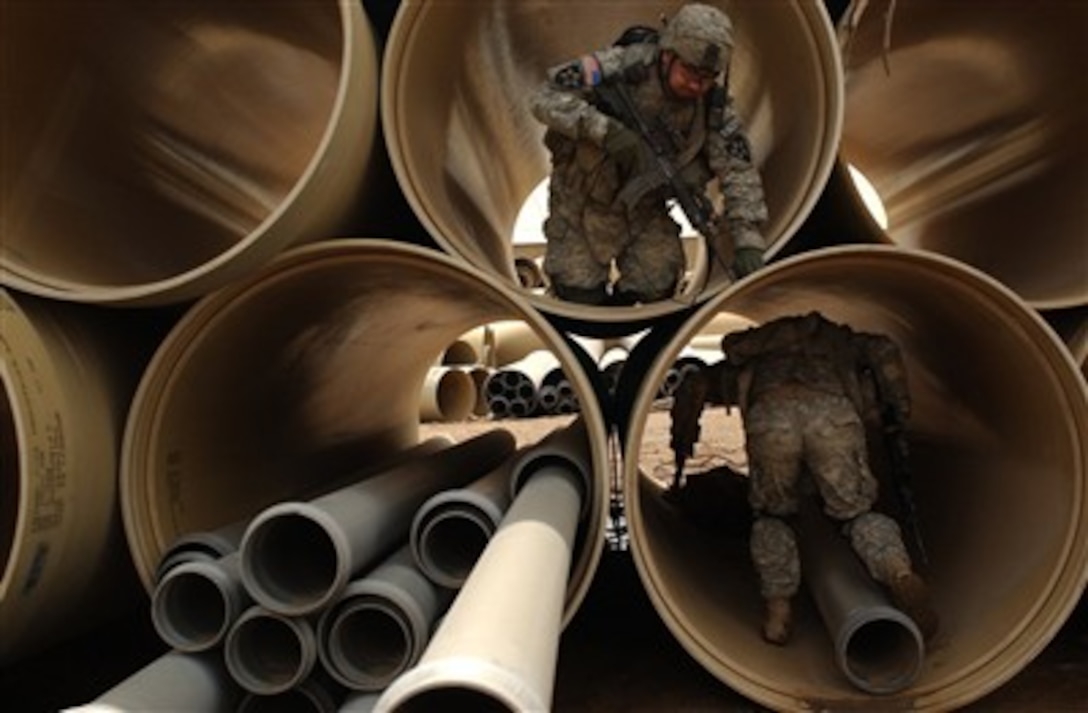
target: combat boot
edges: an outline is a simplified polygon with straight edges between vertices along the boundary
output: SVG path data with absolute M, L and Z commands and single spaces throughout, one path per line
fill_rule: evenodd
M 763 627 L 763 638 L 769 642 L 778 645 L 782 645 L 786 643 L 792 633 L 792 609 L 790 599 L 783 597 L 773 597 L 767 599 L 765 605 L 765 617 Z
M 911 570 L 899 572 L 890 579 L 889 588 L 894 603 L 915 622 L 926 641 L 930 640 L 936 633 L 939 625 L 938 617 L 932 605 L 928 587 L 920 576 Z

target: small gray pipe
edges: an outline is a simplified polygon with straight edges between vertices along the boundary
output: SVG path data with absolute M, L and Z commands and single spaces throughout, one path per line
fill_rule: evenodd
M 414 561 L 410 547 L 405 545 L 366 576 L 350 583 L 338 601 L 324 611 L 318 623 L 318 656 L 325 669 L 335 680 L 353 690 L 378 692 L 418 661 L 429 640 L 434 623 L 453 598 L 453 591 L 436 585 L 421 573 Z
M 372 713 L 381 695 L 379 692 L 356 692 L 349 695 L 339 710 L 339 713 Z
M 194 560 L 182 563 L 169 569 L 156 585 L 151 598 L 152 623 L 163 642 L 180 651 L 193 652 L 207 650 L 220 643 L 233 623 L 250 604 L 251 600 L 243 586 L 240 573 L 240 554 L 236 551 L 214 561 Z
M 246 691 L 265 696 L 283 693 L 299 685 L 309 677 L 317 661 L 317 648 L 316 635 L 311 621 L 303 617 L 285 616 L 254 604 L 236 620 L 226 636 L 224 647 L 224 659 L 231 676 Z
M 271 506 L 257 515 L 247 529 L 241 545 L 241 568 L 244 585 L 254 600 L 269 610 L 300 617 L 329 605 L 343 590 L 351 578 L 407 536 L 407 530 L 418 508 L 438 489 L 462 486 L 498 465 L 513 453 L 517 442 L 509 430 L 495 429 L 308 502 L 289 502 Z
M 234 552 L 239 548 L 248 520 L 242 520 L 214 530 L 190 532 L 176 539 L 160 557 L 155 577 L 157 583 L 170 569 L 184 562 L 195 560 L 212 561 Z
M 872 580 L 844 537 L 835 531 L 830 520 L 819 511 L 814 502 L 803 507 L 798 520 L 798 538 L 806 584 L 816 603 L 832 641 L 837 666 L 853 685 L 866 692 L 876 694 L 893 694 L 910 686 L 921 672 L 925 652 L 923 638 L 915 623 L 904 613 L 892 605 L 877 583 Z
M 211 653 L 189 654 L 171 651 L 156 659 L 116 685 L 90 703 L 66 709 L 66 713 L 118 713 L 122 711 L 199 711 L 203 713 L 233 713 L 244 694 L 230 677 L 219 656 Z
M 423 574 L 439 585 L 453 589 L 461 587 L 499 524 L 510 503 L 509 483 L 515 459 L 511 458 L 484 476 L 463 488 L 446 490 L 434 495 L 417 511 L 409 532 L 409 541 L 412 555 Z

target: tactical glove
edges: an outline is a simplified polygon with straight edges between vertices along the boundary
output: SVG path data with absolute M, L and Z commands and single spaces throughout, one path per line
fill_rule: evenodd
M 603 148 L 613 159 L 620 170 L 622 177 L 629 177 L 636 174 L 641 160 L 642 140 L 636 133 L 617 121 L 611 121 L 603 143 Z
M 743 247 L 735 249 L 733 269 L 738 279 L 746 276 L 758 270 L 764 266 L 763 253 L 761 249 L 753 247 Z

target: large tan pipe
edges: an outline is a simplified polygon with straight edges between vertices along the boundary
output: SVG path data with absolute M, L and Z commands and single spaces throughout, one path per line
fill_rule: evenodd
M 142 363 L 127 355 L 108 315 L 80 305 L 51 302 L 0 288 L 0 588 L 0 666 L 87 630 L 136 600 L 139 594 L 127 556 L 116 498 L 124 415 Z M 132 327 L 125 338 L 130 342 L 140 342 L 139 329 Z
M 419 441 L 418 394 L 428 369 L 451 342 L 471 328 L 500 320 L 521 320 L 558 357 L 580 398 L 595 478 L 572 567 L 564 615 L 571 616 L 585 595 L 601 554 L 607 513 L 608 448 L 603 416 L 590 384 L 566 341 L 539 313 L 494 278 L 440 252 L 391 241 L 341 239 L 303 247 L 282 256 L 260 272 L 208 297 L 193 306 L 165 339 L 149 365 L 130 409 L 122 467 L 121 498 L 131 555 L 148 588 L 160 555 L 180 534 L 213 529 L 252 516 L 274 503 L 296 497 L 410 447 Z
M 845 50 L 846 95 L 842 157 L 861 171 L 874 187 L 887 213 L 889 239 L 897 244 L 930 250 L 967 262 L 1002 281 L 1033 306 L 1050 308 L 1088 303 L 1088 255 L 1084 244 L 1088 219 L 1088 133 L 1088 86 L 1083 77 L 1088 4 L 1063 0 L 993 3 L 983 8 L 969 0 L 916 0 L 894 3 L 889 46 L 885 49 L 885 17 L 891 0 L 871 1 Z
M 374 711 L 475 710 L 543 711 L 550 710 L 564 600 L 571 555 L 589 473 L 583 470 L 587 454 L 584 430 L 575 422 L 541 444 L 539 453 L 529 448 L 516 465 L 512 481 L 519 489 L 500 526 L 445 616 L 418 665 L 397 678 L 378 700 Z
M 382 74 L 382 125 L 396 176 L 415 213 L 441 247 L 516 286 L 512 235 L 520 209 L 549 170 L 549 156 L 542 143 L 543 129 L 529 114 L 528 99 L 551 66 L 610 44 L 629 24 L 657 25 L 660 13 L 672 13 L 681 4 L 678 0 L 599 3 L 540 2 L 514 3 L 498 0 L 463 3 L 402 1 L 387 41 Z M 727 0 L 713 3 L 726 9 L 734 20 L 738 39 L 730 86 L 747 124 L 764 181 L 771 218 L 765 231 L 772 256 L 802 224 L 817 199 L 835 161 L 841 127 L 842 73 L 834 32 L 821 1 Z M 524 291 L 537 308 L 594 329 L 675 312 L 686 305 L 674 301 L 627 308 L 581 306 Z M 724 289 L 727 279 L 716 275 L 700 294 L 685 296 L 689 303 Z
M 933 254 L 881 246 L 831 248 L 782 261 L 710 302 L 684 324 L 647 370 L 625 436 L 624 490 L 631 545 L 639 572 L 654 605 L 679 642 L 712 674 L 744 695 L 774 709 L 840 708 L 876 705 L 937 711 L 962 707 L 1001 685 L 1027 664 L 1058 631 L 1083 592 L 1088 571 L 1088 390 L 1065 348 L 1032 308 L 996 280 L 959 262 Z M 760 637 L 762 606 L 747 551 L 723 551 L 721 541 L 704 538 L 662 501 L 662 484 L 640 466 L 640 449 L 655 390 L 678 353 L 719 313 L 730 312 L 758 322 L 814 309 L 862 330 L 887 334 L 899 343 L 907 362 L 914 407 L 908 434 L 917 507 L 932 566 L 926 571 L 942 626 L 913 686 L 877 700 L 853 688 L 839 672 L 819 619 L 813 612 L 799 617 L 796 635 L 786 647 L 767 645 Z
M 5 80 L 5 109 L 0 118 L 6 149 L 0 177 L 5 192 L 4 225 L 0 241 L 0 281 L 29 292 L 63 299 L 120 304 L 165 304 L 200 296 L 261 265 L 291 243 L 326 237 L 343 228 L 357 205 L 377 131 L 378 61 L 374 36 L 359 1 L 331 0 L 304 3 L 223 3 L 212 0 L 156 5 L 129 0 L 113 3 L 73 2 L 61 13 L 39 2 L 6 5 L 0 35 L 7 66 L 19 69 Z

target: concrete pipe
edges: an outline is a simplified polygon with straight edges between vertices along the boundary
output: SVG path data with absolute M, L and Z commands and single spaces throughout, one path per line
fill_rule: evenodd
M 430 367 L 420 392 L 420 420 L 425 421 L 462 421 L 475 411 L 477 399 L 477 383 L 475 377 L 465 369 L 446 367 Z
M 512 455 L 517 441 L 509 431 L 494 429 L 307 502 L 293 501 L 278 503 L 258 513 L 247 528 L 240 547 L 241 576 L 246 590 L 255 601 L 271 611 L 290 616 L 311 614 L 329 605 L 347 585 L 351 578 L 372 564 L 399 541 L 406 538 L 414 514 L 429 497 L 445 487 L 459 487 L 479 477 Z
M 231 626 L 252 602 L 242 583 L 240 569 L 240 554 L 236 551 L 226 556 L 212 561 L 188 561 L 171 568 L 157 583 L 151 597 L 151 616 L 154 627 L 162 640 L 174 649 L 188 653 L 207 650 L 221 643 Z
M 416 215 L 441 247 L 517 286 L 513 236 L 520 212 L 549 171 L 550 157 L 542 142 L 543 129 L 529 113 L 528 100 L 549 67 L 611 44 L 631 24 L 658 25 L 661 12 L 672 13 L 681 2 L 568 3 L 559 1 L 511 3 L 500 0 L 466 3 L 407 1 L 401 3 L 386 44 L 382 75 L 382 126 L 397 179 Z M 841 129 L 842 71 L 834 32 L 823 3 L 813 0 L 786 3 L 755 0 L 731 0 L 715 3 L 728 11 L 738 31 L 730 88 L 748 128 L 765 186 L 770 216 L 765 232 L 771 256 L 795 233 L 814 205 L 835 161 Z M 714 274 L 698 294 L 638 307 L 594 307 L 563 302 L 523 289 L 533 305 L 581 330 L 603 333 L 616 323 L 626 324 L 674 312 L 727 287 L 728 278 Z
M 852 685 L 865 692 L 880 695 L 896 693 L 910 686 L 919 674 L 925 652 L 923 637 L 916 624 L 904 612 L 892 606 L 887 595 L 868 574 L 846 540 L 814 503 L 809 503 L 801 509 L 797 524 L 802 570 L 807 587 L 831 639 L 836 665 Z
M 442 365 L 474 365 L 484 363 L 489 346 L 489 327 L 483 326 L 474 328 L 461 335 L 444 350 L 440 360 Z
M 131 406 L 124 443 L 120 493 L 130 551 L 148 591 L 162 552 L 182 534 L 214 529 L 252 516 L 275 503 L 328 488 L 368 464 L 376 467 L 419 442 L 418 393 L 427 371 L 450 343 L 470 329 L 501 320 L 520 320 L 559 357 L 581 400 L 595 479 L 589 497 L 590 508 L 572 569 L 566 614 L 571 616 L 585 595 L 602 552 L 608 505 L 608 448 L 604 418 L 589 382 L 563 337 L 535 310 L 497 280 L 438 251 L 390 241 L 340 239 L 302 247 L 285 254 L 259 272 L 197 302 L 162 341 L 146 371 Z
M 624 492 L 631 545 L 639 574 L 656 609 L 683 647 L 711 673 L 742 694 L 773 709 L 816 709 L 878 706 L 938 711 L 959 708 L 995 689 L 1022 669 L 1053 637 L 1076 604 L 1088 577 L 1088 391 L 1066 349 L 1037 314 L 1010 290 L 986 274 L 943 256 L 882 246 L 848 246 L 818 251 L 779 262 L 704 306 L 679 329 L 646 371 L 643 390 L 634 401 L 625 435 Z M 898 342 L 906 360 L 914 405 L 908 432 L 916 503 L 931 565 L 925 571 L 942 625 L 912 686 L 877 699 L 857 690 L 842 677 L 818 616 L 800 602 L 794 636 L 785 648 L 764 643 L 759 633 L 763 607 L 746 549 L 736 538 L 706 537 L 661 498 L 665 478 L 651 477 L 658 463 L 671 478 L 671 458 L 642 448 L 654 390 L 679 352 L 717 314 L 728 311 L 758 323 L 812 310 L 862 330 L 886 334 Z
M 1088 87 L 1082 71 L 1088 56 L 1084 40 L 1088 4 L 1063 0 L 994 3 L 983 9 L 969 0 L 921 0 L 904 3 L 870 2 L 853 29 L 853 10 L 844 15 L 846 93 L 841 155 L 867 179 L 886 218 L 888 239 L 896 244 L 933 251 L 964 261 L 1000 280 L 1037 309 L 1088 304 L 1088 264 L 1084 227 L 1088 222 L 1088 136 Z M 885 18 L 893 5 L 887 45 Z
M 415 560 L 423 574 L 438 584 L 453 589 L 461 587 L 493 534 L 497 529 L 510 502 L 509 483 L 515 459 L 511 458 L 471 484 L 462 488 L 446 490 L 436 494 L 426 501 L 415 514 L 409 533 L 409 544 Z
M 318 654 L 324 668 L 336 681 L 353 690 L 380 691 L 417 662 L 425 649 L 437 619 L 447 608 L 453 597 L 453 590 L 436 585 L 421 572 L 414 560 L 411 548 L 406 545 L 365 576 L 350 583 L 338 600 L 325 610 L 318 623 Z
M 140 593 L 126 555 L 117 502 L 117 479 L 125 411 L 144 361 L 130 361 L 108 315 L 80 305 L 55 303 L 0 288 L 0 570 L 0 666 L 90 629 L 135 601 Z M 139 341 L 139 330 L 130 327 L 129 342 Z
M 234 713 L 244 693 L 231 678 L 216 653 L 188 654 L 172 651 L 156 659 L 88 704 L 66 709 L 67 713 L 110 713 L 144 711 L 200 711 L 204 713 Z
M 564 599 L 571 555 L 589 473 L 579 471 L 585 460 L 583 435 L 577 421 L 539 449 L 529 449 L 519 461 L 512 481 L 521 484 L 508 512 L 442 622 L 418 665 L 396 679 L 379 698 L 374 711 L 467 710 L 541 711 L 550 710 Z
M 301 684 L 310 676 L 318 662 L 317 643 L 313 622 L 308 618 L 281 615 L 254 604 L 239 616 L 228 632 L 223 647 L 223 656 L 231 676 L 244 690 L 260 695 L 276 695 L 287 691 Z
M 523 322 L 516 320 L 499 320 L 488 325 L 489 343 L 488 365 L 495 368 L 504 367 L 523 359 L 533 352 L 541 349 L 545 346 L 538 335 Z
M 151 5 L 133 0 L 109 3 L 73 2 L 61 14 L 45 3 L 19 3 L 6 6 L 0 36 L 8 66 L 20 68 L 5 80 L 5 111 L 0 118 L 7 148 L 0 169 L 0 185 L 5 186 L 5 223 L 0 248 L 0 281 L 31 293 L 78 301 L 139 305 L 179 302 L 205 294 L 262 264 L 291 243 L 325 237 L 344 228 L 358 202 L 377 132 L 378 62 L 375 39 L 360 2 L 329 0 L 306 3 L 223 3 L 212 0 Z

